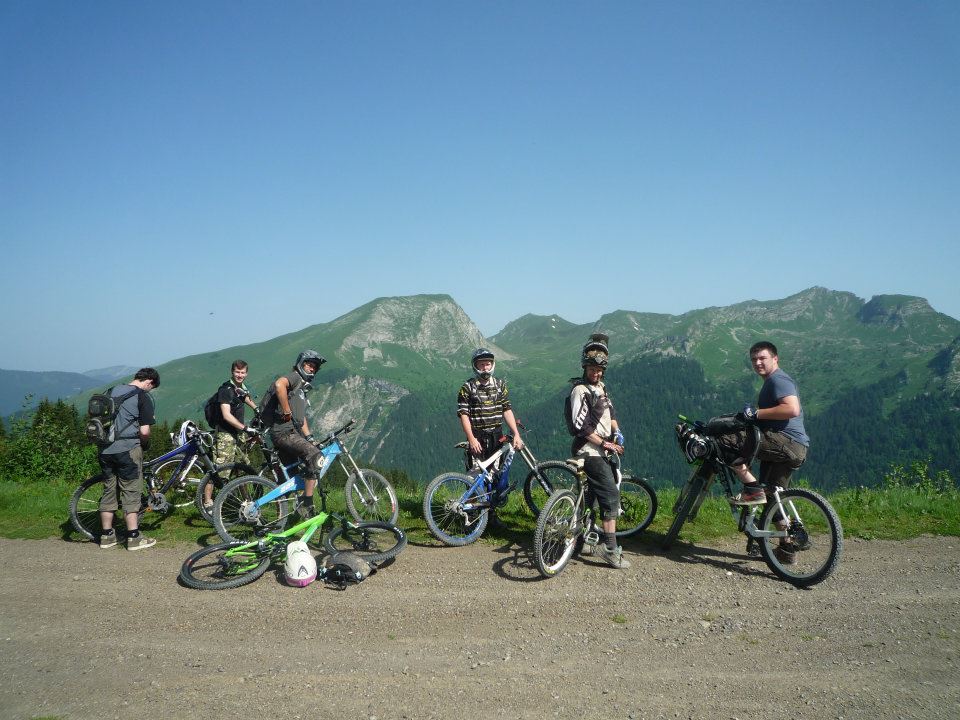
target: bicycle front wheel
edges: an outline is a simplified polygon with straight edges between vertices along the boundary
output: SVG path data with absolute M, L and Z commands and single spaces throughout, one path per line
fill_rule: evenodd
M 780 492 L 781 506 L 769 502 L 760 517 L 760 529 L 766 531 L 787 531 L 787 538 L 769 537 L 759 539 L 761 553 L 769 568 L 780 578 L 798 587 L 808 587 L 823 581 L 833 573 L 839 560 L 842 549 L 843 535 L 840 520 L 833 508 L 821 495 L 810 490 L 795 488 Z M 781 513 L 780 506 L 786 514 Z
M 285 528 L 288 518 L 288 498 L 283 496 L 258 506 L 257 501 L 276 487 L 273 482 L 258 476 L 244 476 L 231 481 L 217 494 L 212 514 L 212 518 L 215 529 L 224 542 L 241 541 L 249 541 L 269 531 L 279 532 Z
M 219 467 L 217 471 L 205 474 L 196 489 L 194 500 L 195 507 L 203 518 L 209 523 L 213 524 L 212 505 L 208 507 L 203 506 L 206 499 L 207 487 L 211 488 L 211 499 L 215 500 L 216 495 L 229 481 L 240 477 L 259 474 L 257 470 L 245 463 L 234 463 Z
M 475 493 L 467 495 L 475 480 L 467 475 L 456 473 L 447 473 L 436 477 L 427 487 L 424 494 L 423 511 L 428 528 L 435 537 L 445 544 L 452 546 L 463 546 L 473 543 L 481 536 L 487 525 L 489 517 L 488 498 L 486 502 Z
M 246 549 L 238 550 L 245 543 L 229 542 L 203 548 L 192 554 L 182 564 L 179 577 L 184 584 L 194 589 L 211 590 L 235 588 L 255 581 L 265 573 L 271 562 L 269 555 L 261 554 L 254 545 Z
M 663 540 L 662 544 L 663 550 L 669 550 L 678 536 L 682 526 L 697 500 L 701 492 L 705 490 L 707 480 L 698 471 L 694 472 L 681 492 L 679 500 L 675 505 L 675 517 Z
M 645 530 L 651 523 L 656 515 L 658 504 L 656 493 L 646 479 L 626 476 L 622 480 L 620 488 L 620 499 L 621 513 L 617 520 L 617 529 L 616 536 L 620 538 L 631 537 Z
M 325 547 L 330 554 L 346 551 L 352 552 L 373 564 L 381 564 L 396 557 L 407 545 L 407 538 L 404 531 L 392 524 L 384 522 L 362 522 L 355 525 L 345 523 L 333 528 L 325 539 Z
M 539 516 L 541 510 L 549 497 L 557 490 L 563 489 L 572 490 L 576 481 L 576 474 L 573 468 L 564 461 L 547 461 L 538 464 L 526 477 L 523 490 L 526 503 L 535 517 Z
M 351 473 L 347 481 L 345 491 L 346 504 L 350 513 L 357 522 L 368 521 L 380 521 L 395 525 L 399 516 L 399 506 L 396 493 L 389 481 L 376 471 L 362 468 L 359 473 Z
M 545 504 L 538 518 L 534 538 L 534 561 L 541 575 L 548 578 L 560 573 L 577 550 L 578 540 L 583 529 L 576 512 L 576 497 L 571 491 L 562 489 L 554 492 Z
M 69 513 L 72 526 L 80 535 L 89 540 L 98 540 L 102 532 L 102 527 L 100 515 L 100 502 L 103 495 L 103 477 L 98 475 L 88 479 L 81 484 L 72 495 L 69 506 Z M 118 509 L 115 513 L 114 527 L 123 527 L 123 509 Z M 138 527 L 146 508 L 146 497 L 141 495 L 141 505 L 138 514 Z M 119 524 L 115 521 L 120 518 Z

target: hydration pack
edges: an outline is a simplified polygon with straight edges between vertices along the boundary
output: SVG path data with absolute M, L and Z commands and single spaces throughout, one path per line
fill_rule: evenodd
M 345 551 L 336 553 L 325 558 L 318 575 L 324 582 L 338 590 L 344 590 L 348 584 L 358 584 L 375 572 L 378 567 L 352 552 Z
M 132 421 L 120 429 L 116 429 L 116 418 L 123 403 L 141 391 L 137 388 L 116 398 L 111 395 L 113 389 L 111 386 L 106 392 L 92 395 L 88 402 L 88 416 L 85 426 L 85 434 L 88 440 L 102 448 L 108 446 L 118 439 L 122 432 L 134 422 Z

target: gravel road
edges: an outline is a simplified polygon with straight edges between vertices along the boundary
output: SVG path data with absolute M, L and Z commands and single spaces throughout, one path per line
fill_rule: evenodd
M 775 579 L 761 562 L 743 556 L 741 541 L 715 546 L 680 545 L 663 555 L 650 540 L 625 547 L 634 568 L 617 572 L 586 558 L 572 562 L 558 578 L 540 581 L 526 547 L 479 544 L 462 549 L 411 545 L 395 562 L 362 584 L 339 593 L 316 584 L 304 589 L 288 588 L 273 572 L 246 588 L 217 592 L 192 591 L 176 583 L 180 564 L 194 546 L 164 542 L 139 554 L 57 539 L 37 541 L 0 540 L 0 718 L 121 718 L 361 718 L 663 718 L 960 718 L 960 539 L 924 537 L 905 542 L 847 541 L 836 575 L 811 590 L 798 590 Z

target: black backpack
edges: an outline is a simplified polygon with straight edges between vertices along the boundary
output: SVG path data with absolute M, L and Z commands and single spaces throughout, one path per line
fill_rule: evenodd
M 345 590 L 349 584 L 358 584 L 377 571 L 377 565 L 349 551 L 340 551 L 325 558 L 323 564 L 318 573 L 318 578 L 328 585 L 337 590 Z
M 572 405 L 571 400 L 572 388 L 571 386 L 571 391 L 567 392 L 564 402 L 564 415 L 565 425 L 570 436 L 575 437 L 578 435 L 577 430 L 574 426 L 572 416 Z M 575 382 L 571 382 L 572 386 L 576 386 L 584 383 L 585 382 L 581 379 Z
M 88 402 L 88 417 L 85 427 L 85 434 L 88 440 L 102 448 L 111 445 L 134 421 L 117 430 L 115 424 L 120 408 L 125 401 L 138 393 L 140 389 L 135 387 L 132 391 L 117 397 L 111 396 L 113 386 L 105 392 L 92 395 Z
M 203 409 L 205 419 L 209 427 L 213 430 L 218 429 L 223 418 L 221 409 L 218 401 L 219 391 L 226 386 L 231 385 L 230 381 L 226 381 L 219 386 L 217 390 L 205 403 Z

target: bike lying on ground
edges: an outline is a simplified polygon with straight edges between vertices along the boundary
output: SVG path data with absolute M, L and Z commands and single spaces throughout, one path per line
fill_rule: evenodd
M 733 504 L 739 482 L 730 466 L 725 463 L 716 436 L 729 431 L 729 418 L 721 418 L 709 423 L 693 422 L 680 414 L 680 422 L 675 427 L 678 444 L 694 467 L 673 508 L 675 517 L 663 541 L 663 549 L 669 549 L 675 541 L 684 522 L 694 520 L 715 478 L 728 501 L 739 530 L 758 543 L 761 556 L 776 576 L 798 587 L 808 587 L 823 581 L 834 571 L 839 560 L 843 542 L 843 533 L 839 518 L 829 502 L 816 492 L 802 488 L 767 487 L 767 501 L 764 506 Z M 747 430 L 753 434 L 753 456 L 748 459 L 747 466 L 755 459 L 760 440 L 760 431 L 755 425 L 747 424 Z
M 559 489 L 553 493 L 538 516 L 534 539 L 534 561 L 541 575 L 550 578 L 560 573 L 572 557 L 582 552 L 585 546 L 594 546 L 603 541 L 601 527 L 596 520 L 596 502 L 583 469 L 584 458 L 571 460 L 569 465 L 575 472 L 575 483 L 571 489 Z M 622 475 L 619 455 L 610 452 L 606 458 L 612 467 L 621 494 L 621 507 L 617 522 L 616 536 L 620 538 L 633 536 L 647 528 L 655 517 L 658 503 L 654 490 L 646 480 Z
M 490 510 L 503 505 L 517 484 L 509 484 L 509 474 L 515 454 L 519 453 L 530 470 L 524 482 L 523 494 L 527 504 L 535 516 L 546 499 L 558 488 L 571 487 L 575 481 L 575 471 L 563 461 L 538 462 L 526 444 L 518 451 L 512 447 L 513 436 L 504 435 L 499 438 L 501 446 L 490 458 L 476 464 L 468 474 L 452 472 L 440 474 L 428 484 L 424 492 L 423 512 L 428 528 L 435 537 L 447 545 L 462 546 L 472 543 L 481 536 L 488 523 Z M 454 448 L 465 450 L 469 447 L 466 442 L 460 442 Z M 523 430 L 528 429 L 518 423 Z
M 353 518 L 358 521 L 366 520 L 396 523 L 399 516 L 399 504 L 396 492 L 388 480 L 376 471 L 359 467 L 339 436 L 350 432 L 357 421 L 351 419 L 345 426 L 330 435 L 319 445 L 325 457 L 321 478 L 331 467 L 335 458 L 347 477 L 345 488 L 345 499 L 347 508 Z M 259 445 L 265 460 L 260 467 L 247 473 L 271 479 L 277 484 L 282 484 L 290 478 L 282 472 L 277 451 L 268 447 L 261 432 L 250 439 L 249 445 Z M 224 485 L 219 477 L 211 476 L 203 481 L 197 489 L 197 506 L 203 509 L 203 498 L 208 483 L 214 484 L 214 501 Z M 213 524 L 213 509 L 201 510 L 207 520 Z M 349 466 L 342 459 L 347 458 Z
M 230 589 L 250 583 L 262 576 L 273 562 L 283 563 L 289 541 L 299 539 L 314 547 L 318 545 L 325 525 L 332 524 L 332 529 L 323 539 L 323 547 L 330 555 L 347 550 L 376 566 L 393 559 L 406 547 L 407 539 L 403 531 L 392 524 L 384 522 L 366 522 L 354 523 L 336 514 L 326 512 L 325 494 L 321 492 L 321 510 L 313 517 L 308 518 L 284 531 L 266 532 L 260 537 L 247 541 L 231 541 L 203 548 L 190 555 L 181 566 L 180 578 L 185 585 L 198 589 Z
M 213 524 L 223 541 L 244 541 L 268 531 L 279 532 L 286 526 L 291 515 L 298 512 L 303 513 L 302 505 L 305 482 L 299 473 L 304 469 L 300 460 L 286 466 L 282 465 L 274 455 L 272 473 L 280 481 L 279 485 L 264 477 L 253 475 L 238 478 L 227 483 L 216 496 L 212 513 Z M 348 477 L 346 489 L 346 503 L 351 515 L 358 521 L 373 519 L 393 526 L 400 512 L 395 490 L 379 473 L 357 467 L 339 437 L 351 431 L 356 420 L 352 420 L 317 444 L 321 451 L 322 463 L 317 480 L 317 488 L 321 497 L 326 497 L 320 483 L 337 457 L 347 455 L 356 470 Z
M 179 433 L 170 437 L 180 442 L 178 447 L 152 460 L 143 463 L 144 489 L 138 514 L 142 518 L 145 512 L 150 511 L 163 518 L 174 509 L 195 504 L 203 515 L 202 496 L 195 493 L 195 487 L 209 482 L 222 483 L 232 478 L 253 474 L 255 470 L 244 463 L 215 464 L 210 453 L 213 442 L 212 434 L 201 431 L 193 421 L 187 421 L 182 424 Z M 102 531 L 99 507 L 103 492 L 104 475 L 97 475 L 83 482 L 71 496 L 69 510 L 72 526 L 84 537 L 95 541 Z

